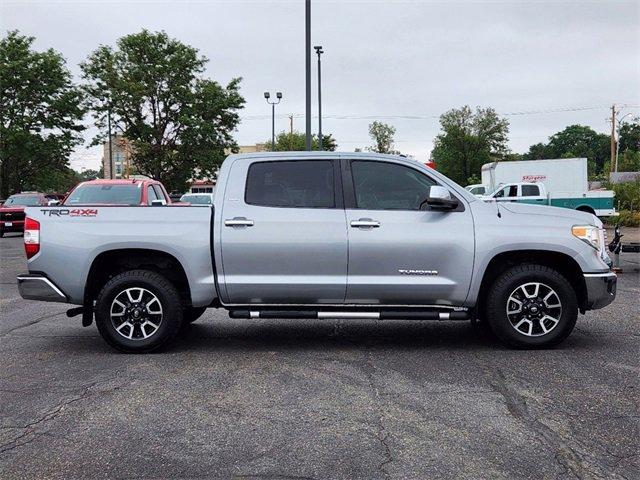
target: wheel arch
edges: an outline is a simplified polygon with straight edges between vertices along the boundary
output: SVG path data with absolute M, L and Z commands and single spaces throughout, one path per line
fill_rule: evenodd
M 559 272 L 574 286 L 581 314 L 586 311 L 587 303 L 587 292 L 586 285 L 582 271 L 578 263 L 570 256 L 564 253 L 545 250 L 513 250 L 496 254 L 489 262 L 484 271 L 478 294 L 476 307 L 481 313 L 484 309 L 486 297 L 493 282 L 498 276 L 511 267 L 528 263 L 546 266 Z
M 574 209 L 583 212 L 590 213 L 594 215 L 595 215 L 595 210 L 592 206 L 584 204 L 580 204 L 582 205 L 579 205 Z
M 112 277 L 127 270 L 142 269 L 153 271 L 166 277 L 176 287 L 185 306 L 192 305 L 188 276 L 181 262 L 174 256 L 164 251 L 142 248 L 128 248 L 124 249 L 115 249 L 103 251 L 95 257 L 89 269 L 84 292 L 84 305 L 92 305 L 103 285 Z

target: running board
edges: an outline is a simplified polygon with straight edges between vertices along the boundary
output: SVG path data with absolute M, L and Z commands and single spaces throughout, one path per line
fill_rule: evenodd
M 262 310 L 232 309 L 228 311 L 230 317 L 236 319 L 250 319 L 248 318 L 275 319 L 363 319 L 396 320 L 467 320 L 471 319 L 469 310 L 456 310 L 448 312 L 434 311 L 387 310 L 375 311 L 323 311 L 301 310 Z

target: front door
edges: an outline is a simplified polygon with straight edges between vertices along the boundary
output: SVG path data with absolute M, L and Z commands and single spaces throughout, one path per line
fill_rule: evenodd
M 223 276 L 229 304 L 307 304 L 315 303 L 342 304 L 345 298 L 347 265 L 347 236 L 345 214 L 342 201 L 338 160 L 325 159 L 264 161 L 249 159 L 236 161 L 231 168 L 223 205 L 221 235 Z
M 349 270 L 347 282 L 347 303 L 398 305 L 461 305 L 466 298 L 471 279 L 474 255 L 474 235 L 473 220 L 468 206 L 460 198 L 460 206 L 454 211 L 420 210 L 420 204 L 428 195 L 431 186 L 438 183 L 423 171 L 403 163 L 351 160 L 343 164 L 349 243 Z

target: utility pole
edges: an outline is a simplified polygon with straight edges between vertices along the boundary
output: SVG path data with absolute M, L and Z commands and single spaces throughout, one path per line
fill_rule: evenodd
M 318 142 L 319 150 L 322 151 L 323 149 L 322 123 L 322 113 L 321 90 L 321 54 L 324 53 L 321 46 L 313 46 L 316 51 L 318 59 L 317 63 L 318 73 L 318 103 L 319 121 Z
M 293 134 L 293 121 L 294 117 L 293 115 L 289 115 L 290 125 L 290 134 Z
M 610 163 L 610 172 L 614 172 L 614 166 L 616 154 L 616 140 L 615 136 L 616 126 L 616 106 L 614 103 L 611 108 L 611 135 L 610 146 L 611 150 L 610 155 L 611 156 Z
M 306 107 L 305 111 L 306 119 L 306 134 L 305 145 L 307 151 L 311 151 L 312 147 L 311 126 L 311 0 L 305 0 L 305 57 L 306 79 Z

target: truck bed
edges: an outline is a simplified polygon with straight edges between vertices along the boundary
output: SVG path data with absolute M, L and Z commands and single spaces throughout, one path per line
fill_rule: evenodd
M 175 257 L 184 267 L 188 280 L 194 307 L 209 305 L 215 297 L 214 275 L 211 251 L 211 235 L 212 207 L 189 207 L 173 208 L 169 206 L 148 207 L 144 206 L 94 206 L 90 207 L 28 207 L 25 214 L 40 223 L 40 252 L 29 261 L 29 271 L 33 273 L 46 272 L 51 281 L 69 298 L 70 303 L 82 304 L 86 280 L 94 260 L 100 255 L 111 250 L 122 249 L 140 249 L 160 251 Z

